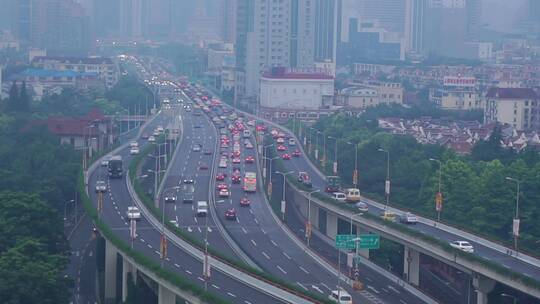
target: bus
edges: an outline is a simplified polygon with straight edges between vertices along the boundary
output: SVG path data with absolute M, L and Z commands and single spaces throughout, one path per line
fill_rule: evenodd
M 257 185 L 256 173 L 254 172 L 245 172 L 244 181 L 244 191 L 247 192 L 256 192 L 256 183 Z
M 110 178 L 121 178 L 123 174 L 123 161 L 121 156 L 117 155 L 118 156 L 112 156 L 108 163 L 108 173 Z

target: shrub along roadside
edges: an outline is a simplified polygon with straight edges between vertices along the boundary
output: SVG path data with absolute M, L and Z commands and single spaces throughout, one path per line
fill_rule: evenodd
M 288 282 L 267 273 L 253 268 L 241 261 L 226 255 L 209 246 L 208 251 L 212 256 L 232 266 L 271 284 L 279 286 L 284 289 L 318 303 L 333 303 L 326 299 L 313 293 L 308 292 Z M 142 188 L 136 177 L 137 169 L 147 154 L 151 152 L 153 146 L 145 148 L 138 156 L 134 158 L 129 167 L 129 177 L 137 195 L 154 216 L 158 218 L 162 216 L 160 209 L 155 206 L 153 201 Z M 204 242 L 196 238 L 168 222 L 165 222 L 166 227 L 176 235 L 200 250 L 204 250 Z

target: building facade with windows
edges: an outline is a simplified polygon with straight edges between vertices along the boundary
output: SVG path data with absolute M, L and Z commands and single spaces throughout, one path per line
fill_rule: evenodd
M 489 89 L 485 97 L 486 106 L 485 109 L 485 122 L 495 122 L 506 123 L 518 130 L 540 130 L 540 106 L 538 94 L 531 88 L 496 88 Z

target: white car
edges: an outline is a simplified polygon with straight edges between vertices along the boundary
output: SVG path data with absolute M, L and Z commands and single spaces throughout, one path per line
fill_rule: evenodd
M 105 166 L 104 167 L 108 166 L 109 160 L 110 160 L 110 156 L 106 157 L 104 157 L 101 162 L 101 166 Z
M 130 143 L 130 147 L 134 148 L 132 147 L 138 147 L 138 142 L 134 141 L 133 141 L 131 142 Z
M 106 192 L 107 188 L 107 186 L 105 182 L 106 181 L 98 180 L 96 183 L 95 191 L 98 192 Z
M 419 221 L 418 220 L 417 216 L 409 212 L 402 214 L 400 218 L 400 222 L 406 224 L 415 224 Z
M 352 298 L 350 294 L 346 291 L 342 289 L 340 291 L 336 290 L 332 290 L 332 291 L 328 298 L 333 302 L 335 303 L 344 304 L 353 304 Z
M 473 247 L 469 242 L 465 241 L 452 241 L 454 242 L 450 242 L 450 246 L 457 249 L 461 250 L 468 253 L 472 253 L 474 252 L 474 248 Z
M 128 219 L 132 219 L 137 220 L 141 218 L 141 214 L 139 208 L 135 206 L 129 206 L 127 212 L 126 210 L 126 215 Z
M 155 142 L 156 140 L 156 138 L 152 135 L 153 136 L 149 136 L 148 139 L 149 142 Z
M 134 155 L 139 154 L 140 151 L 138 147 L 131 147 L 130 152 L 131 155 Z
M 229 197 L 230 193 L 229 193 L 228 189 L 221 189 L 219 192 L 219 196 L 222 197 Z
M 366 213 L 369 211 L 368 205 L 364 202 L 361 201 L 355 204 L 355 205 L 357 208 L 359 212 Z

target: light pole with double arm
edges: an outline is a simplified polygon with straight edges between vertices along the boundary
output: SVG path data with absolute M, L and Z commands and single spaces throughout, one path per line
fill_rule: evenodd
M 286 206 L 285 195 L 286 177 L 288 175 L 294 173 L 294 171 L 283 172 L 277 171 L 275 173 L 282 175 L 283 179 L 283 183 L 282 196 L 281 206 L 282 220 L 285 221 L 285 214 Z
M 513 220 L 512 231 L 514 239 L 514 250 L 516 251 L 516 255 L 518 255 L 518 248 L 519 228 L 520 224 L 519 213 L 519 207 L 520 185 L 520 180 L 511 177 L 507 177 L 504 179 L 515 182 L 517 184 L 516 195 L 516 199 L 515 216 Z
M 385 193 L 386 199 L 385 210 L 386 210 L 389 204 L 390 192 L 390 155 L 389 151 L 381 148 L 379 148 L 378 151 L 383 152 L 387 154 L 387 172 L 385 184 Z
M 308 248 L 310 246 L 311 232 L 312 228 L 311 221 L 311 197 L 313 193 L 316 193 L 321 191 L 320 189 L 309 192 L 303 191 L 301 191 L 308 194 L 308 211 L 306 228 L 306 232 L 305 234 Z

